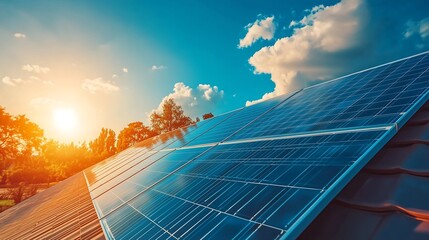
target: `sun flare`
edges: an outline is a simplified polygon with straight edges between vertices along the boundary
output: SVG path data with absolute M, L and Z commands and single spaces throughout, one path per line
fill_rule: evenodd
M 57 128 L 58 129 L 62 131 L 72 131 L 76 128 L 77 118 L 75 112 L 71 109 L 55 109 L 53 112 L 53 116 L 54 122 Z

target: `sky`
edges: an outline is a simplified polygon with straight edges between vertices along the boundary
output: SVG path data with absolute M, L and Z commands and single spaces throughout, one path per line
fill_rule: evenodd
M 216 115 L 350 73 L 429 50 L 429 2 L 425 0 L 391 1 L 384 0 L 300 1 L 289 0 L 197 1 L 150 1 L 66 0 L 60 1 L 38 0 L 14 1 L 0 0 L 0 105 L 13 115 L 24 114 L 43 129 L 46 137 L 65 142 L 73 141 L 77 142 L 93 140 L 103 127 L 111 128 L 118 134 L 128 123 L 138 121 L 148 124 L 148 117 L 166 98 L 172 98 L 184 108 L 186 114 L 195 117 L 210 112 Z

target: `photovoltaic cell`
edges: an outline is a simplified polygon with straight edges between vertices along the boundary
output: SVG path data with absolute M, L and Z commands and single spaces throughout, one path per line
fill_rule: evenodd
M 343 128 L 357 127 L 362 128 L 374 125 L 380 125 L 393 124 L 419 99 L 426 93 L 429 83 L 429 73 L 427 69 L 429 65 L 429 58 L 427 53 L 419 56 L 349 76 L 342 79 L 325 83 L 300 91 L 275 109 L 262 117 L 235 135 L 230 139 L 237 139 L 261 137 Z
M 184 139 L 184 136 L 190 135 L 191 132 L 196 131 L 195 135 L 197 136 L 223 121 L 231 115 L 235 113 L 231 112 L 206 121 L 203 121 L 190 126 L 172 131 L 146 140 L 118 154 L 107 159 L 99 164 L 86 170 L 85 171 L 90 186 L 90 190 L 95 188 L 99 185 L 102 185 L 109 181 L 118 175 L 131 168 L 159 150 L 161 150 L 177 142 L 177 145 L 181 146 L 187 143 L 187 139 Z
M 162 141 L 157 144 L 142 143 L 141 148 L 135 147 L 86 172 L 92 198 L 106 235 L 109 239 L 148 239 L 253 238 L 260 239 L 295 238 L 318 214 L 369 160 L 428 99 L 429 79 L 429 61 L 428 52 L 327 82 L 226 114 L 197 124 L 189 131 L 180 131 L 180 137 L 166 134 L 158 136 Z
M 198 209 L 206 213 L 215 212 L 227 219 L 232 218 L 238 222 L 249 221 L 254 225 L 263 227 L 265 233 L 274 236 L 285 231 L 296 219 L 296 215 L 307 208 L 346 168 L 351 165 L 376 141 L 387 131 L 371 131 L 307 137 L 303 137 L 219 145 L 175 171 L 171 170 L 177 167 L 169 168 L 165 166 L 140 174 L 140 180 L 130 180 L 131 185 L 122 185 L 127 189 L 136 189 L 140 190 L 131 201 L 123 200 L 121 206 L 114 212 L 127 218 L 127 214 L 142 215 L 129 225 L 140 224 L 140 218 L 146 218 L 160 227 L 151 230 L 151 234 L 161 235 L 165 232 L 176 238 L 188 238 L 201 228 L 196 222 L 184 232 L 176 232 L 168 226 L 176 222 L 172 220 L 179 215 Z M 214 231 L 225 234 L 226 238 L 239 238 L 256 233 L 244 231 L 245 235 L 235 232 L 227 232 L 228 225 Z M 144 179 L 154 173 L 169 177 L 149 188 Z M 189 222 L 200 220 L 198 216 L 190 214 L 180 217 L 180 221 Z M 119 238 L 126 238 L 127 231 L 121 235 L 111 228 L 112 234 Z M 116 217 L 108 215 L 105 222 L 116 221 Z M 101 202 L 111 201 L 111 196 L 107 196 Z M 255 226 L 252 231 L 258 231 Z
M 185 146 L 204 144 L 218 142 L 226 138 L 258 117 L 265 112 L 276 106 L 289 97 L 291 95 L 284 95 L 247 108 L 241 109 L 213 118 L 208 121 L 204 121 L 183 129 L 176 130 L 167 134 L 161 135 L 143 142 L 138 145 L 133 147 L 134 151 L 128 155 L 118 156 L 114 156 L 115 161 L 111 161 L 103 169 L 99 170 L 97 165 L 92 169 L 87 170 L 86 174 L 92 176 L 90 183 L 92 189 L 104 184 L 123 172 L 125 170 L 132 168 L 139 162 L 151 155 L 155 150 L 179 148 Z M 217 129 L 223 129 L 219 132 Z
M 133 198 L 143 190 L 150 187 L 154 184 L 168 176 L 170 173 L 178 170 L 195 157 L 203 153 L 208 149 L 203 147 L 194 149 L 172 150 L 160 151 L 131 169 L 124 174 L 119 175 L 101 187 L 100 187 L 91 191 L 92 195 L 96 204 L 96 208 L 100 210 L 101 215 L 103 216 L 116 208 L 125 202 Z
M 286 94 L 260 103 L 243 109 L 238 112 L 208 131 L 186 144 L 186 146 L 199 145 L 204 144 L 221 142 L 222 141 L 237 131 L 249 124 L 253 121 L 264 115 L 264 113 L 268 112 L 291 96 L 292 94 Z

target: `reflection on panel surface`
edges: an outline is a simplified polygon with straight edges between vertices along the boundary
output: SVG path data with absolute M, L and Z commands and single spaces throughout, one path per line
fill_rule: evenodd
M 175 238 L 190 238 L 206 236 L 214 237 L 223 232 L 228 239 L 236 237 L 241 238 L 251 235 L 265 234 L 276 236 L 285 231 L 294 223 L 300 212 L 304 211 L 342 174 L 344 169 L 354 163 L 371 145 L 385 134 L 385 131 L 369 131 L 282 139 L 217 145 L 186 164 L 180 163 L 181 168 L 172 162 L 141 172 L 137 178 L 132 178 L 128 181 L 129 185 L 123 185 L 124 192 L 109 191 L 113 194 L 95 200 L 105 203 L 111 201 L 114 195 L 124 196 L 111 214 L 105 215 L 105 222 L 114 236 L 127 239 L 129 232 L 121 230 L 123 226 L 118 222 L 117 215 L 127 219 L 129 225 L 138 226 L 144 221 L 150 222 L 151 227 L 138 230 L 135 234 L 143 236 L 171 236 Z M 220 217 L 219 221 L 236 222 L 238 231 L 227 231 L 228 225 L 213 226 L 201 220 L 211 215 Z M 203 152 L 207 149 L 192 148 L 178 151 L 186 151 Z M 163 181 L 153 184 L 150 178 L 164 177 Z M 127 198 L 129 190 L 133 189 L 134 199 Z
M 393 124 L 422 96 L 426 93 L 429 83 L 429 71 L 427 71 L 429 64 L 428 53 L 419 56 L 349 76 L 302 90 L 272 111 L 262 117 L 235 135 L 230 139 L 239 139 L 305 132 L 354 127 L 366 127 L 374 125 Z
M 237 238 L 249 238 L 264 239 L 296 237 L 305 227 L 341 189 L 383 146 L 415 111 L 428 99 L 429 75 L 429 53 L 419 55 L 347 76 L 228 113 L 197 124 L 149 139 L 85 171 L 94 203 L 107 237 L 113 239 L 152 239 L 182 238 L 189 239 L 212 238 L 228 239 Z
M 102 216 L 103 216 L 136 196 L 146 189 L 157 183 L 167 177 L 168 175 L 184 166 L 195 157 L 203 153 L 208 148 L 194 148 L 196 149 L 170 150 L 160 151 L 150 157 L 123 174 L 117 176 L 107 183 L 91 192 L 95 204 Z
M 194 124 L 184 128 L 179 129 L 163 134 L 154 137 L 143 141 L 119 153 L 92 167 L 85 171 L 90 186 L 90 190 L 96 188 L 92 185 L 101 185 L 109 181 L 116 176 L 122 174 L 122 172 L 127 170 L 143 159 L 151 155 L 155 152 L 164 149 L 177 141 L 182 146 L 186 141 L 184 137 L 195 131 L 200 133 L 206 131 L 219 123 L 229 117 L 229 114 L 225 114 L 216 118 Z
M 198 145 L 203 144 L 220 142 L 226 139 L 226 138 L 253 121 L 262 116 L 273 108 L 281 103 L 292 95 L 293 94 L 288 94 L 278 97 L 262 102 L 258 104 L 247 107 L 239 111 L 226 120 L 220 123 L 215 127 L 213 128 L 186 144 L 186 146 Z

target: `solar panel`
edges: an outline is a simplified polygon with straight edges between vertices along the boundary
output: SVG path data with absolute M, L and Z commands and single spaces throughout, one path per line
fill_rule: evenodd
M 397 123 L 400 117 L 417 101 L 426 93 L 429 81 L 429 74 L 426 70 L 429 64 L 429 58 L 426 53 L 415 57 L 348 76 L 341 79 L 325 83 L 304 89 L 296 94 L 272 111 L 259 119 L 250 126 L 236 134 L 232 139 L 263 137 L 274 135 L 291 134 L 302 132 L 309 132 L 343 128 L 363 128 L 376 125 L 389 125 Z
M 170 149 L 179 148 L 185 146 L 217 142 L 229 136 L 239 129 L 245 126 L 252 120 L 284 101 L 290 95 L 284 95 L 244 109 L 240 109 L 217 117 L 208 121 L 202 122 L 184 129 L 180 129 L 167 134 L 164 141 L 159 141 L 159 138 L 164 135 L 157 137 L 153 140 L 149 139 L 134 147 L 134 151 L 130 154 L 122 156 L 116 156 L 114 161 L 111 160 L 109 164 L 101 170 L 97 169 L 91 169 L 85 172 L 94 180 L 88 182 L 91 184 L 90 190 L 94 190 L 112 180 L 116 183 L 125 176 L 128 175 L 127 171 L 133 171 L 132 168 L 140 166 L 142 161 L 144 161 L 158 150 L 166 148 Z M 212 131 L 215 127 L 224 129 L 221 131 Z M 154 142 L 162 142 L 155 145 Z M 107 188 L 112 184 L 108 183 Z
M 180 138 L 165 134 L 157 138 L 164 138 L 161 144 L 151 147 L 140 146 L 114 158 L 109 165 L 86 170 L 85 175 L 98 175 L 97 181 L 91 181 L 90 192 L 107 238 L 112 239 L 220 238 L 225 239 L 240 238 L 295 238 L 397 131 L 429 98 L 429 53 L 424 53 L 415 56 L 363 71 L 330 81 L 223 115 L 195 125 L 192 131 L 183 131 Z

